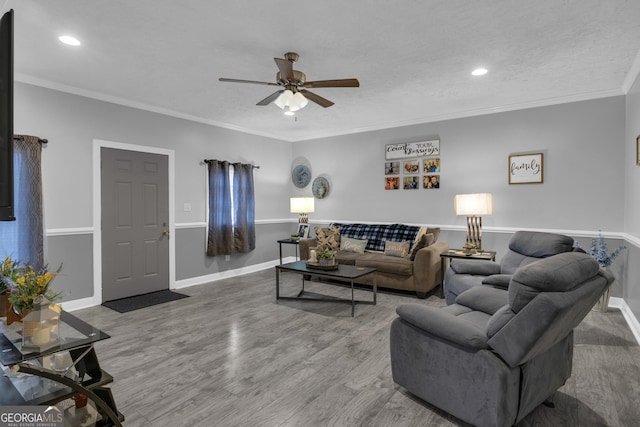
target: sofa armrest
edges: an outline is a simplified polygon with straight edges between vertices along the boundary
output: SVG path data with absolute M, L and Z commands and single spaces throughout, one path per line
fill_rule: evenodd
M 442 266 L 440 254 L 446 252 L 449 248 L 448 243 L 444 242 L 436 242 L 431 245 L 421 249 L 417 252 L 413 262 L 414 287 L 416 292 L 422 293 L 426 293 L 442 282 L 443 278 Z
M 458 274 L 469 274 L 490 276 L 501 272 L 500 266 L 501 265 L 494 261 L 467 259 L 453 259 L 450 264 L 450 268 Z
M 418 304 L 404 304 L 396 307 L 396 312 L 400 318 L 417 328 L 443 339 L 454 343 L 471 350 L 475 351 L 489 348 L 487 343 L 488 339 L 486 332 L 470 322 L 462 319 L 448 311 L 441 308 L 437 308 Z
M 311 239 L 300 239 L 299 244 L 299 248 L 300 258 L 301 260 L 305 260 L 309 259 L 309 252 L 310 248 L 317 246 L 317 240 L 313 238 L 309 238 Z

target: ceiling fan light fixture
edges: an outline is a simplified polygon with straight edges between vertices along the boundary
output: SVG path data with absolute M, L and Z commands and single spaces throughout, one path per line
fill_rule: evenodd
M 294 105 L 298 107 L 298 109 L 304 108 L 308 103 L 307 97 L 306 99 L 303 94 L 299 92 L 296 92 L 293 96 L 292 100 Z
M 307 105 L 308 101 L 299 91 L 294 94 L 292 90 L 286 89 L 273 103 L 285 111 L 285 115 L 293 115 L 295 111 L 297 111 Z

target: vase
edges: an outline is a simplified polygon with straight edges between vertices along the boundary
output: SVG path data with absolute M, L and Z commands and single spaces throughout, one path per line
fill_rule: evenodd
M 319 265 L 324 266 L 331 266 L 335 264 L 335 258 L 320 258 L 318 262 L 319 262 Z

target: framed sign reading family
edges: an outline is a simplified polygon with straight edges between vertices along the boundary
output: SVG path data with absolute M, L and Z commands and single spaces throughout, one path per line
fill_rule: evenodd
M 509 184 L 543 183 L 543 153 L 533 153 L 531 154 L 527 154 L 509 155 Z
M 440 140 L 430 140 L 428 141 L 393 144 L 389 144 L 385 145 L 385 159 L 390 160 L 414 157 L 423 157 L 440 156 Z

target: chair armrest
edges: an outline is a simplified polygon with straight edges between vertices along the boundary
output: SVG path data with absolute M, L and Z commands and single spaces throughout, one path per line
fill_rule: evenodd
M 502 289 L 508 289 L 509 285 L 512 275 L 510 274 L 494 274 L 489 276 L 482 280 L 482 285 L 489 285 L 501 288 Z
M 508 305 L 508 291 L 504 289 L 496 288 L 489 286 L 475 286 L 461 293 L 456 299 L 455 303 L 469 308 L 475 311 L 480 311 L 490 315 L 494 314 L 505 305 Z
M 317 242 L 316 239 L 311 238 L 309 239 L 300 239 L 299 244 L 300 259 L 305 260 L 309 259 L 309 252 L 310 248 L 317 246 Z
M 466 274 L 483 275 L 487 276 L 501 273 L 500 264 L 494 261 L 466 259 L 452 259 L 449 267 L 458 274 Z
M 488 339 L 485 330 L 468 321 L 464 320 L 444 309 L 417 304 L 404 304 L 396 307 L 396 312 L 400 318 L 415 327 L 435 336 L 454 343 L 468 349 L 475 351 L 489 348 L 487 343 Z

